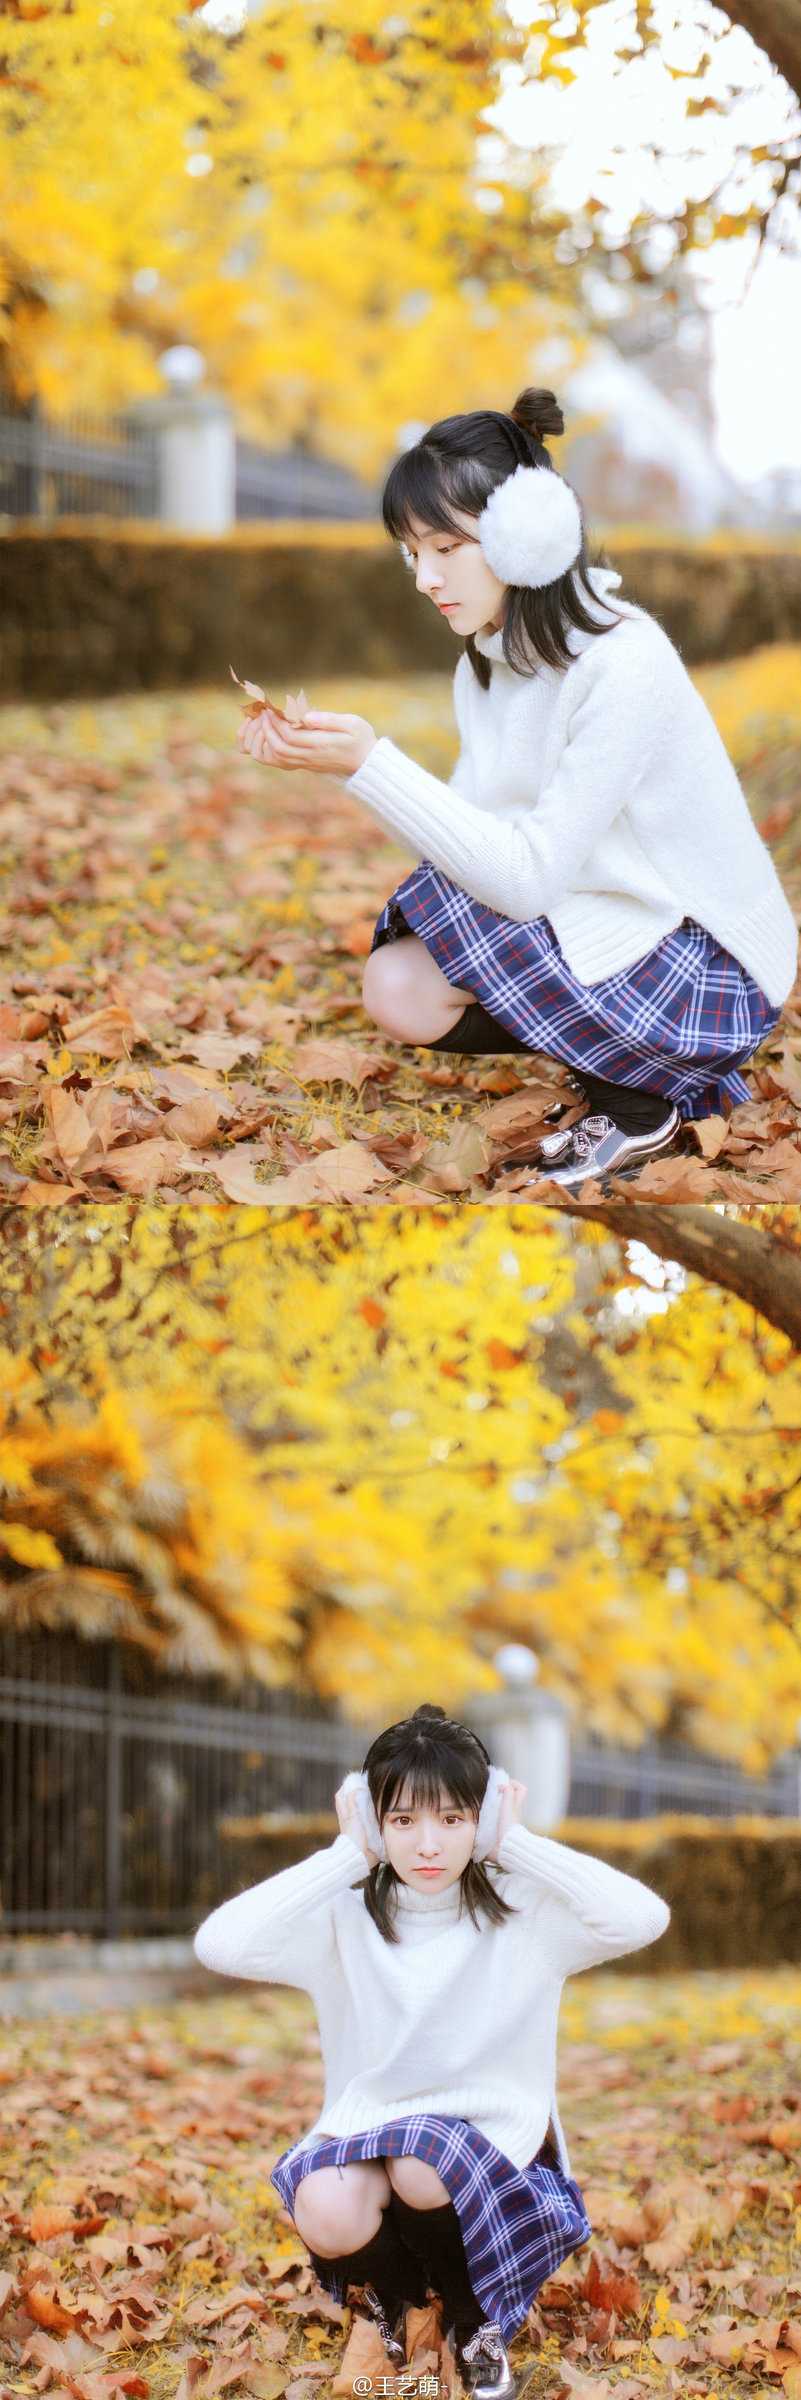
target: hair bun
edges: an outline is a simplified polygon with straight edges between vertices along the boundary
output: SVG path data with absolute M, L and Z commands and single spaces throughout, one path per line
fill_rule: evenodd
M 415 1711 L 411 1722 L 430 1720 L 441 1722 L 448 1722 L 447 1713 L 441 1706 L 425 1703 L 419 1706 Z
M 513 421 L 542 444 L 547 436 L 561 435 L 564 430 L 564 415 L 554 393 L 544 389 L 528 387 L 518 397 L 509 413 Z

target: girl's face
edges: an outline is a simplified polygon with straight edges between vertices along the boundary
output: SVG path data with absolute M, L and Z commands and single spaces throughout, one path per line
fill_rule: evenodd
M 389 1861 L 401 1883 L 419 1890 L 445 1890 L 458 1881 L 472 1854 L 476 1831 L 476 1820 L 469 1810 L 441 1791 L 439 1808 L 415 1804 L 410 1793 L 402 1791 L 395 1804 L 384 1817 L 382 1829 Z
M 406 536 L 406 547 L 415 565 L 417 589 L 431 598 L 462 639 L 486 627 L 498 628 L 503 622 L 508 587 L 499 582 L 488 565 L 477 539 L 477 517 L 454 511 L 455 520 L 463 531 L 461 535 L 425 526 L 419 519 L 411 518 Z

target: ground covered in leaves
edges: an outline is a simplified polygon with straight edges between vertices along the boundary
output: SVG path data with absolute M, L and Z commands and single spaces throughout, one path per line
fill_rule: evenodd
M 320 2102 L 319 2052 L 309 2003 L 285 1991 L 221 1991 L 219 1996 L 77 2020 L 60 2018 L 0 2025 L 0 2394 L 70 2395 L 70 2400 L 210 2400 L 224 2390 L 262 2400 L 327 2400 L 366 2376 L 375 2391 L 398 2391 L 373 2331 L 322 2293 L 268 2178 L 276 2156 L 312 2122 Z M 663 2393 L 736 2400 L 755 2389 L 801 2395 L 801 2269 L 798 2258 L 801 2151 L 797 2032 L 801 1977 L 789 1968 L 762 1974 L 701 1974 L 662 1979 L 603 1973 L 570 1984 L 563 2009 L 561 2090 L 574 2170 L 584 2189 L 595 2240 L 545 2286 L 512 2348 L 519 2400 L 563 2400 L 575 2391 L 591 2400 L 644 2400 Z M 429 2309 L 411 2327 L 420 2394 L 450 2391 L 449 2352 L 440 2361 L 436 2318 Z
M 159 1203 L 425 1201 L 428 1195 L 485 1200 L 548 1192 L 522 1163 L 562 1082 L 553 1061 L 462 1061 L 387 1043 L 361 1009 L 360 982 L 376 913 L 408 865 L 336 780 L 270 772 L 235 753 L 236 697 L 200 693 L 1 711 L 4 753 L 0 778 L 0 1182 L 8 1195 L 31 1205 L 143 1195 Z M 749 1074 L 752 1102 L 683 1132 L 681 1150 L 643 1169 L 636 1190 L 671 1200 L 801 1198 L 801 986 Z M 697 674 L 794 903 L 801 909 L 801 646 L 783 645 Z M 447 776 L 456 750 L 449 676 L 383 682 L 337 681 L 309 694 L 313 704 L 363 713 L 433 771 Z

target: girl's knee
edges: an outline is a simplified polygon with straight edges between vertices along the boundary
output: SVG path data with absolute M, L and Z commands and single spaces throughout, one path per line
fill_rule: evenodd
M 363 1000 L 366 1009 L 380 1028 L 400 1040 L 404 1040 L 414 1006 L 416 981 L 416 964 L 420 946 L 415 937 L 406 937 L 396 942 L 386 944 L 371 954 L 366 963 L 363 981 Z
M 311 2251 L 322 2257 L 347 2256 L 364 2246 L 378 2230 L 383 2210 L 391 2197 L 388 2179 L 381 2162 L 361 2162 L 349 2169 L 326 2168 L 319 2170 L 302 2179 L 295 2193 L 294 2219 L 297 2230 Z
M 423 2210 L 445 2205 L 450 2199 L 448 2189 L 435 2169 L 426 2162 L 413 2155 L 387 2160 L 387 2173 L 392 2187 L 408 2205 Z

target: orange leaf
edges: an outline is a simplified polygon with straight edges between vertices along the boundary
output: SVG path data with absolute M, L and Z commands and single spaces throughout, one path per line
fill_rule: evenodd
M 78 2325 L 86 2312 L 84 2308 L 66 2306 L 59 2297 L 58 2285 L 52 2288 L 35 2283 L 25 2296 L 25 2306 L 27 2313 L 35 2323 L 50 2331 L 66 2332 Z
M 357 1313 L 361 1315 L 370 1327 L 381 1328 L 386 1322 L 386 1312 L 376 1301 L 367 1296 L 358 1306 Z
M 516 1352 L 501 1340 L 493 1337 L 486 1343 L 486 1352 L 491 1368 L 496 1371 L 514 1368 L 524 1363 L 526 1354 L 524 1348 Z

